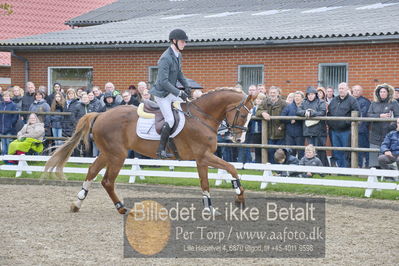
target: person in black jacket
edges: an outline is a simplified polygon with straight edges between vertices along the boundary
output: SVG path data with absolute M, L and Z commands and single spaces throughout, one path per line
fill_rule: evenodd
M 71 89 L 68 89 L 66 94 L 67 96 L 64 108 L 64 112 L 70 112 L 73 114 L 71 115 L 65 115 L 62 124 L 62 133 L 64 137 L 71 137 L 74 131 L 75 127 L 75 120 L 73 112 L 74 112 L 74 109 L 79 102 L 75 91 L 73 88 L 69 88 Z
M 99 100 L 100 106 L 101 107 L 100 110 L 101 111 L 105 105 L 104 101 L 103 100 L 103 95 L 102 91 L 101 91 L 99 86 L 93 86 L 92 91 L 97 100 Z
M 11 100 L 15 103 L 18 111 L 21 111 L 22 109 L 22 102 L 23 92 L 24 94 L 23 89 L 22 89 L 18 86 L 14 86 L 12 89 L 12 96 Z
M 118 106 L 115 101 L 115 96 L 111 93 L 113 92 L 106 92 L 104 95 L 104 101 L 105 105 L 101 111 L 104 112 L 105 112 L 117 106 Z
M 22 99 L 24 94 L 24 90 L 18 86 L 14 86 L 12 89 L 12 96 L 11 100 L 16 104 L 16 109 L 17 111 L 21 111 L 22 109 Z M 25 123 L 22 115 L 18 115 L 18 119 L 16 124 L 15 127 L 16 132 L 20 131 L 24 125 Z
M 274 154 L 274 159 L 275 163 L 279 164 L 290 165 L 298 165 L 299 163 L 299 159 L 296 157 L 292 155 L 292 150 L 287 148 L 282 149 L 280 148 L 276 150 L 276 151 Z M 299 174 L 295 172 L 290 172 L 286 171 L 282 172 L 279 171 L 276 173 L 282 176 L 296 176 Z
M 136 98 L 131 95 L 129 90 L 127 90 L 123 92 L 122 95 L 123 100 L 122 101 L 120 104 L 121 105 L 132 105 L 137 106 L 141 103 Z
M 286 124 L 285 145 L 293 145 L 304 146 L 305 142 L 305 138 L 303 134 L 303 120 L 281 120 Z M 296 91 L 294 94 L 294 101 L 283 109 L 281 116 L 296 116 L 298 109 L 301 105 L 304 99 L 304 94 L 300 91 Z M 293 154 L 295 157 L 298 153 L 298 158 L 302 158 L 304 154 L 303 150 L 293 150 Z
M 33 82 L 27 82 L 26 85 L 26 90 L 24 95 L 22 98 L 22 103 L 21 105 L 22 111 L 29 111 L 30 106 L 31 106 L 35 99 L 35 94 L 36 90 L 35 86 Z M 27 121 L 27 115 L 24 115 L 22 116 L 25 121 Z
M 64 119 L 64 115 L 50 115 L 49 117 L 49 121 L 52 132 L 52 136 L 55 137 L 62 137 L 62 123 Z M 53 101 L 51 104 L 51 112 L 63 112 L 65 107 L 65 99 L 62 93 L 60 92 L 56 92 L 53 97 Z M 59 146 L 63 144 L 63 141 L 59 140 L 55 140 L 55 146 Z
M 16 135 L 15 126 L 18 118 L 18 114 L 7 114 L 4 113 L 0 114 L 0 134 L 3 135 Z M 15 103 L 11 101 L 10 93 L 6 90 L 3 94 L 3 98 L 0 102 L 0 110 L 5 111 L 16 111 L 17 109 Z M 7 154 L 9 145 L 12 140 L 11 138 L 3 138 L 1 139 L 2 145 L 2 155 Z
M 73 110 L 75 122 L 75 127 L 78 122 L 85 114 L 93 112 L 93 107 L 94 106 L 90 105 L 89 95 L 88 97 L 87 93 L 83 92 L 81 95 L 81 99 L 80 100 L 76 105 Z
M 54 83 L 53 86 L 52 93 L 47 96 L 46 99 L 47 103 L 51 106 L 52 104 L 56 93 L 61 92 L 64 96 L 63 90 L 62 92 L 61 84 L 59 83 Z M 65 96 L 64 97 L 65 99 Z
M 363 92 L 363 88 L 359 85 L 352 86 L 352 94 L 356 99 L 359 105 L 360 112 L 359 115 L 361 117 L 367 117 L 367 113 L 371 102 L 366 97 L 362 96 Z M 369 122 L 360 122 L 358 126 L 358 147 L 363 148 L 370 148 L 369 137 Z M 359 168 L 363 168 L 363 161 L 365 161 L 364 167 L 367 168 L 369 167 L 369 152 L 358 152 L 358 164 Z
M 399 117 L 399 105 L 397 101 L 393 99 L 394 89 L 391 85 L 387 84 L 381 84 L 376 87 L 374 94 L 374 100 L 371 104 L 368 110 L 367 115 L 369 117 L 380 118 L 384 119 L 385 118 Z M 369 140 L 370 144 L 370 148 L 380 148 L 386 134 L 396 127 L 390 122 L 370 122 Z M 370 152 L 369 157 L 369 167 L 378 167 L 378 153 Z
M 349 88 L 347 83 L 343 82 L 338 85 L 338 89 L 339 95 L 334 98 L 329 105 L 327 116 L 346 117 L 351 117 L 351 111 L 359 111 L 359 105 L 357 101 L 354 97 L 349 94 Z M 328 121 L 329 128 L 332 130 L 333 146 L 336 147 L 349 147 L 350 142 L 351 126 L 351 120 L 337 120 L 335 121 Z M 341 151 L 335 151 L 336 158 L 338 167 L 349 167 L 349 162 L 345 156 L 345 152 Z
M 312 117 L 325 116 L 327 107 L 326 102 L 318 98 L 317 92 L 316 88 L 309 86 L 306 91 L 306 98 L 298 108 L 297 115 L 303 117 Z M 325 121 L 321 120 L 306 120 L 303 124 L 303 135 L 305 138 L 307 143 L 316 146 L 326 146 L 327 131 Z M 317 153 L 324 166 L 329 166 L 329 163 L 326 154 L 325 150 L 319 150 Z
M 76 125 L 80 119 L 81 118 L 85 115 L 94 111 L 93 109 L 93 105 L 90 104 L 90 101 L 89 97 L 85 91 L 81 95 L 80 101 L 77 103 L 73 110 L 74 117 L 75 123 L 75 127 L 76 129 Z M 93 146 L 93 142 L 91 138 L 90 137 L 89 146 L 90 147 L 85 147 L 81 142 L 75 151 L 75 155 L 76 154 L 79 156 L 83 155 L 83 157 L 89 157 L 93 156 L 92 152 Z
M 397 125 L 396 130 L 394 130 L 388 133 L 385 137 L 380 149 L 381 153 L 381 154 L 378 158 L 379 166 L 383 169 L 388 169 L 395 170 L 395 169 L 392 164 L 392 163 L 396 163 L 397 169 L 399 169 L 399 120 L 398 118 L 396 123 Z
M 261 144 L 262 134 L 262 121 L 260 120 L 255 120 L 251 119 L 248 125 L 248 142 L 252 144 Z M 266 95 L 262 93 L 259 93 L 255 101 L 255 106 L 253 107 L 251 111 L 254 117 L 259 106 L 266 97 Z M 262 153 L 262 148 L 255 148 L 255 163 L 261 163 L 262 156 L 261 151 Z M 195 93 L 194 91 L 193 95 L 193 97 Z M 218 135 L 218 140 L 219 138 L 219 133 Z M 199 91 L 201 90 L 196 90 Z
M 87 93 L 90 103 L 89 102 L 90 108 L 90 110 L 93 112 L 101 112 L 102 108 L 103 108 L 102 104 L 100 100 L 96 98 L 92 90 Z

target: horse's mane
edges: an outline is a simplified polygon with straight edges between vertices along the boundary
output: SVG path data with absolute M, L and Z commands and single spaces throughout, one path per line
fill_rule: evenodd
M 211 96 L 217 93 L 224 92 L 234 92 L 240 94 L 244 94 L 244 92 L 236 90 L 237 89 L 231 88 L 217 88 L 208 91 L 202 94 L 201 96 L 194 100 L 192 101 L 196 102 L 208 97 L 210 94 Z

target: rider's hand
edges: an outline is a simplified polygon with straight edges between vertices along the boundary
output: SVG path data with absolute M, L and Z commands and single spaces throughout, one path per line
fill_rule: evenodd
M 178 96 L 179 97 L 184 101 L 187 101 L 188 100 L 188 96 L 186 92 L 182 90 L 181 90 Z
M 184 89 L 184 92 L 189 96 L 187 97 L 191 97 L 191 88 L 188 87 Z

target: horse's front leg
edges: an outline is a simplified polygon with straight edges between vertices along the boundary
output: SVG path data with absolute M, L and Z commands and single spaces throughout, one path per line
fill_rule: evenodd
M 201 158 L 201 163 L 204 165 L 211 166 L 215 168 L 227 170 L 226 171 L 231 174 L 233 178 L 236 178 L 230 182 L 232 182 L 232 186 L 235 190 L 236 194 L 236 203 L 241 204 L 245 204 L 244 191 L 243 185 L 242 187 L 238 174 L 238 173 L 234 166 L 213 154 L 213 153 L 209 152 L 208 151 L 202 159 Z M 197 160 L 197 164 L 198 166 L 198 162 Z M 206 170 L 208 170 L 207 167 Z M 209 189 L 209 184 L 208 187 Z
M 202 191 L 202 199 L 203 205 L 205 210 L 208 210 L 215 215 L 220 215 L 220 211 L 219 213 L 215 208 L 213 208 L 209 189 L 208 170 L 208 165 L 204 164 L 201 160 L 197 160 L 197 168 L 200 179 L 200 183 Z

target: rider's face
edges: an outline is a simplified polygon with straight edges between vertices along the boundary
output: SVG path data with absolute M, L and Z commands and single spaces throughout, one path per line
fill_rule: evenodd
M 184 40 L 179 40 L 177 41 L 177 45 L 179 49 L 179 50 L 183 50 L 186 45 L 186 41 Z

